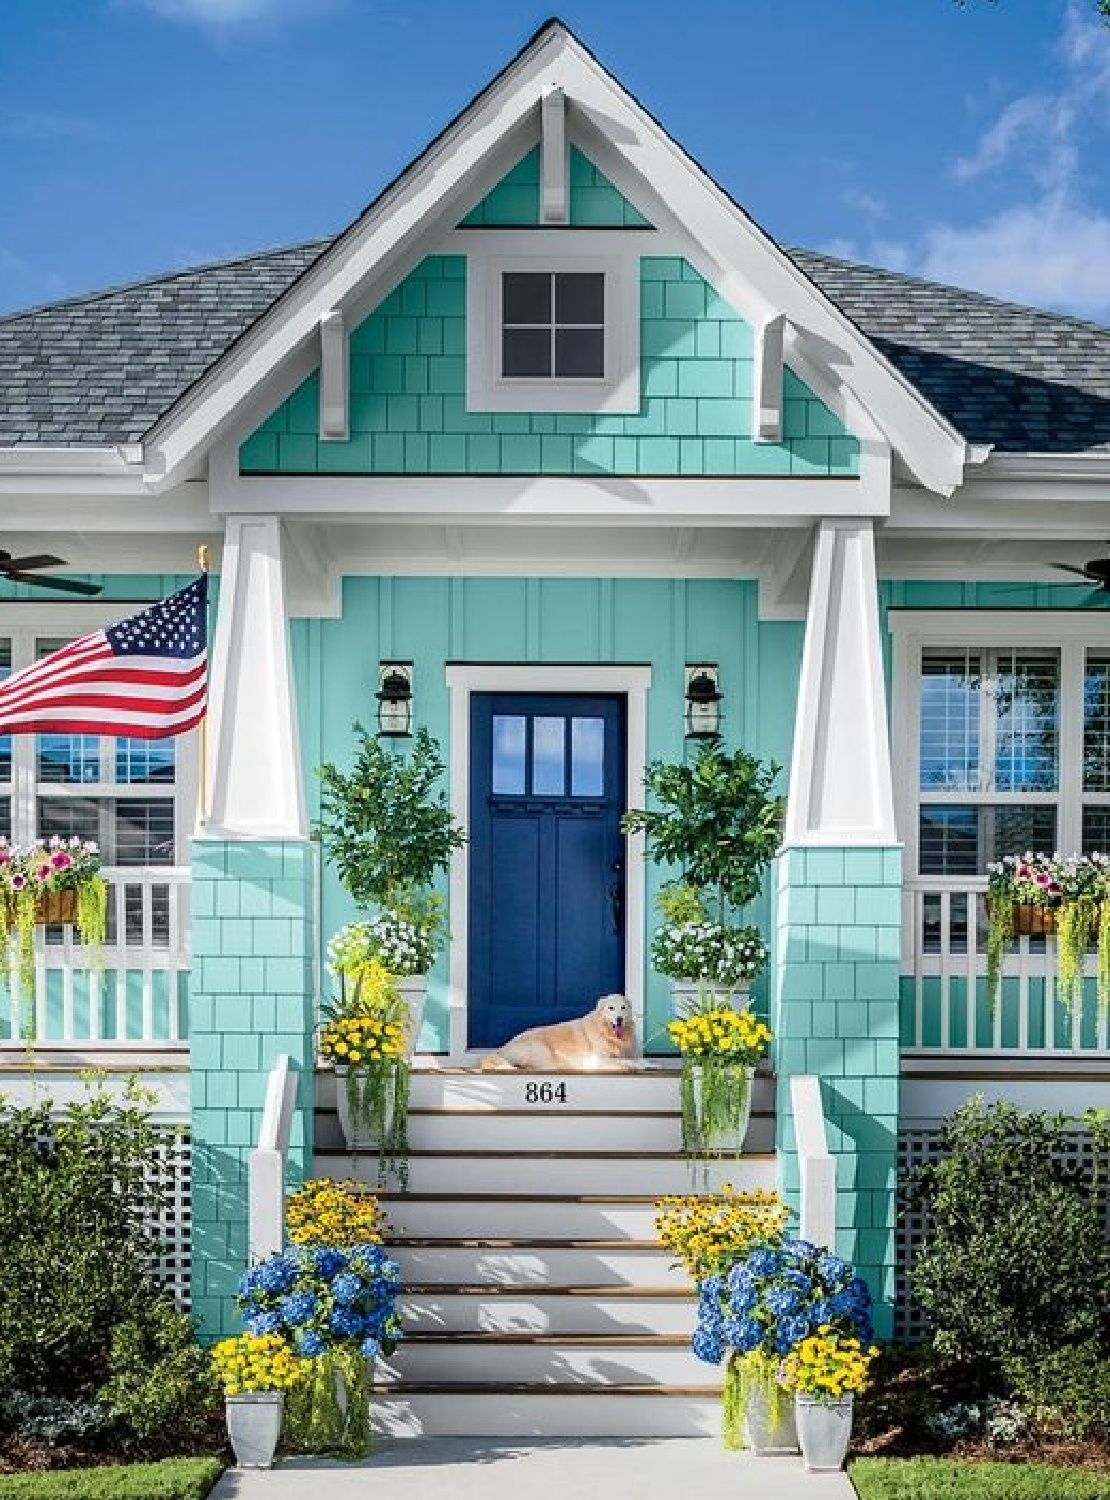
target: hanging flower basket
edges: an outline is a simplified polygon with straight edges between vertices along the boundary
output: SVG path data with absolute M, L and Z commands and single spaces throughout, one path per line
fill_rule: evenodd
M 79 924 L 78 891 L 74 888 L 59 890 L 48 890 L 43 892 L 38 899 L 36 911 L 36 920 L 39 925 L 74 925 Z
M 987 917 L 987 997 L 992 1008 L 997 1002 L 1007 946 L 1019 936 L 1054 937 L 1056 950 L 1056 976 L 1060 1000 L 1078 1017 L 1082 1013 L 1084 993 L 1084 962 L 1091 943 L 1097 948 L 1097 1004 L 1100 1015 L 1110 1006 L 1110 858 L 1102 854 L 1062 856 L 1029 851 L 1021 855 L 1009 855 L 988 867 L 989 881 L 985 902 Z

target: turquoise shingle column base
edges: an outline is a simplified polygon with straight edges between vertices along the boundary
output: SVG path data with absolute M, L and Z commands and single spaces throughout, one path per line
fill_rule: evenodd
M 313 1093 L 313 847 L 305 840 L 195 840 L 192 845 L 191 1098 L 192 1154 L 192 1309 L 207 1340 L 240 1330 L 233 1297 L 248 1256 L 247 1158 L 258 1141 L 269 1071 L 278 1054 L 289 1053 L 300 1072 L 287 1175 L 294 1184 L 311 1172 Z
M 798 1208 L 799 1172 L 791 1112 L 790 1079 L 793 1074 L 813 1074 L 820 1078 L 829 1147 L 837 1159 L 836 1252 L 853 1259 L 873 1290 L 877 1337 L 890 1338 L 893 1324 L 899 1072 L 899 987 L 901 923 L 901 849 L 894 847 L 826 847 L 787 848 L 777 863 L 774 1020 L 780 1189 L 789 1203 Z

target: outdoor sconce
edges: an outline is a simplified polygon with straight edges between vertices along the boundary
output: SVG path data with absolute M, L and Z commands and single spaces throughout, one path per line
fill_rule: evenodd
M 712 739 L 718 737 L 721 715 L 719 706 L 723 696 L 719 690 L 719 678 L 717 665 L 701 664 L 685 666 L 685 703 L 686 737 L 692 739 Z
M 383 662 L 379 664 L 378 716 L 379 737 L 401 738 L 411 736 L 412 714 L 412 687 L 413 669 L 411 663 Z

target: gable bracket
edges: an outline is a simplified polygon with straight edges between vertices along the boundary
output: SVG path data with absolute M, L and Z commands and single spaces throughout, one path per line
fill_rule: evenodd
M 346 441 L 348 437 L 348 369 L 346 329 L 342 312 L 332 309 L 320 321 L 319 423 L 321 440 L 329 441 Z
M 759 329 L 755 363 L 756 390 L 755 395 L 755 439 L 761 442 L 778 443 L 782 435 L 783 376 L 784 343 L 786 319 L 783 313 L 766 320 Z
M 564 90 L 555 86 L 544 93 L 541 105 L 541 213 L 544 224 L 567 224 L 569 216 L 569 153 L 566 129 L 566 106 Z

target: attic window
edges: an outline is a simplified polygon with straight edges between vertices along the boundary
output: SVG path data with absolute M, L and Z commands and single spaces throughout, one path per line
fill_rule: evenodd
M 506 379 L 605 379 L 605 274 L 598 272 L 526 272 L 504 272 L 502 279 L 502 377 Z
M 575 231 L 573 246 L 566 231 L 534 230 L 498 237 L 496 247 L 485 233 L 467 234 L 467 407 L 474 412 L 637 412 L 640 405 L 640 246 L 628 244 L 615 251 L 611 236 Z

